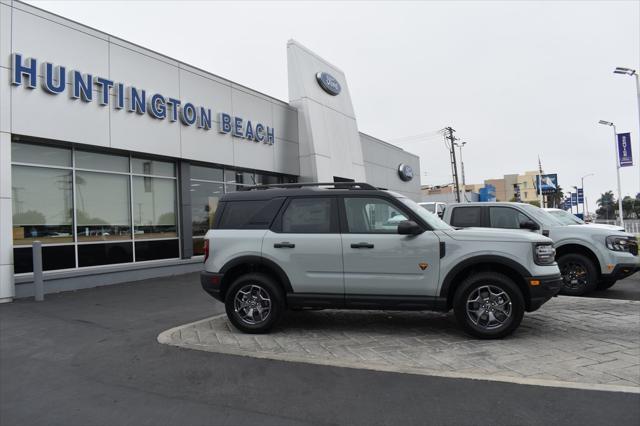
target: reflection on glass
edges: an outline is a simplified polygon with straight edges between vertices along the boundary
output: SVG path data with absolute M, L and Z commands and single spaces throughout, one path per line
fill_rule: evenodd
M 40 144 L 33 144 L 16 142 L 12 142 L 11 149 L 12 161 L 18 163 L 24 163 L 70 167 L 72 166 L 71 153 L 71 149 L 62 148 Z
M 164 238 L 177 237 L 176 207 L 176 185 L 175 180 L 171 179 L 133 176 L 133 185 L 134 225 L 136 239 Z
M 76 175 L 76 187 L 77 229 L 78 241 L 121 240 L 131 238 L 130 219 L 130 208 L 129 177 L 125 175 L 117 175 L 104 173 L 86 172 L 78 171 Z
M 256 183 L 254 174 L 249 172 L 245 172 L 232 170 L 225 170 L 224 172 L 225 182 L 228 188 L 233 187 L 229 184 L 243 185 L 255 185 Z M 240 190 L 239 188 L 234 190 Z
M 220 183 L 199 182 L 191 181 L 191 206 L 193 236 L 202 236 L 212 227 L 214 215 L 218 205 L 219 199 L 224 194 L 224 185 Z
M 282 183 L 282 178 L 278 176 L 269 175 L 261 174 L 256 173 L 255 178 L 256 184 L 261 184 L 265 185 L 270 184 L 275 184 Z
M 87 151 L 76 150 L 75 155 L 75 166 L 78 168 L 119 172 L 128 173 L 129 171 L 129 157 L 127 156 L 113 155 Z
M 132 172 L 136 174 L 152 175 L 159 176 L 175 177 L 175 170 L 174 163 L 170 162 L 161 161 L 148 159 L 136 158 L 132 158 Z
M 14 245 L 29 244 L 36 239 L 45 244 L 69 242 L 73 242 L 72 229 L 72 212 L 73 208 L 72 191 L 72 172 L 68 170 L 23 166 L 12 166 L 12 201 L 13 237 Z
M 191 165 L 191 178 L 194 179 L 204 180 L 217 181 L 222 182 L 224 177 L 223 174 L 223 170 L 218 168 L 214 168 L 206 167 Z
M 193 255 L 196 256 L 200 255 L 204 255 L 204 238 L 198 237 L 194 237 L 193 240 Z

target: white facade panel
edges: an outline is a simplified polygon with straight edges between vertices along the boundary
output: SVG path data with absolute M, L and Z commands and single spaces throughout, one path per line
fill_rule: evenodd
M 11 132 L 11 108 L 10 93 L 11 89 L 10 82 L 10 69 L 0 67 L 0 132 Z
M 258 123 L 265 125 L 263 126 L 273 127 L 273 119 L 271 101 L 264 98 L 258 95 L 251 94 L 239 89 L 233 88 L 232 91 L 232 108 L 231 112 L 227 112 L 236 117 L 240 117 L 244 120 L 243 129 L 246 124 L 247 120 L 251 120 L 253 128 Z
M 0 198 L 5 198 L 10 199 L 12 196 L 11 171 L 11 137 L 9 133 L 4 132 L 0 132 Z
M 200 129 L 182 126 L 181 125 L 181 157 L 187 159 L 198 161 L 229 165 L 233 165 L 234 161 L 234 142 L 230 134 L 221 134 L 214 128 L 207 131 Z
M 158 93 L 166 97 L 171 97 L 176 99 L 180 99 L 180 87 L 179 70 L 177 66 L 119 45 L 111 43 L 110 48 L 110 70 L 109 77 L 116 82 L 124 83 L 127 86 L 133 86 L 139 89 L 145 90 L 147 97 L 151 97 L 153 94 Z M 183 99 L 184 103 L 190 101 Z
M 39 64 L 47 62 L 66 66 L 68 71 L 72 69 L 101 76 L 108 77 L 109 69 L 109 58 L 107 41 L 38 16 L 14 8 L 12 23 L 12 53 L 22 53 L 25 58 L 29 57 L 36 58 Z M 38 64 L 38 73 L 41 73 L 41 68 Z
M 284 139 L 290 142 L 298 143 L 298 114 L 296 110 L 288 106 L 283 106 L 276 103 L 272 103 L 272 107 L 273 125 L 277 133 L 275 138 Z
M 234 165 L 237 167 L 270 171 L 275 170 L 275 163 L 274 146 L 266 143 L 252 141 L 247 139 L 233 138 L 234 160 Z
M 11 7 L 0 3 L 0 67 L 9 68 L 10 66 L 11 42 Z
M 40 88 L 32 89 L 22 86 L 11 86 L 11 123 L 12 133 L 79 143 L 109 147 L 109 116 L 110 106 L 101 106 L 96 102 L 87 102 L 77 99 L 70 99 L 68 91 L 57 95 L 51 95 Z
M 180 96 L 184 102 L 190 102 L 197 107 L 201 107 L 212 109 L 212 120 L 218 122 L 218 112 L 231 113 L 232 107 L 232 90 L 230 84 L 225 84 L 215 79 L 209 78 L 188 70 L 180 68 Z
M 299 149 L 299 144 L 276 138 L 274 146 L 273 145 L 275 160 L 275 171 L 281 173 L 288 174 L 296 176 L 300 174 Z

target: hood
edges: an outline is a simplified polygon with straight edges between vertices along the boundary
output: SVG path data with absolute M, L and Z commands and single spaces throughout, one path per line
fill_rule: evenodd
M 462 228 L 464 229 L 445 230 L 443 232 L 453 239 L 459 241 L 481 241 L 504 242 L 526 242 L 530 243 L 541 242 L 552 243 L 551 239 L 545 237 L 538 233 L 526 230 L 489 228 Z
M 569 237 L 576 236 L 581 237 L 585 236 L 604 237 L 611 235 L 627 236 L 630 237 L 635 235 L 619 230 L 622 228 L 611 225 L 569 225 L 550 229 L 550 235 L 552 239 L 557 240 L 563 237 Z
M 625 232 L 625 229 L 617 225 L 600 224 L 590 223 L 585 225 L 587 226 L 594 227 L 604 229 L 622 231 L 620 232 Z

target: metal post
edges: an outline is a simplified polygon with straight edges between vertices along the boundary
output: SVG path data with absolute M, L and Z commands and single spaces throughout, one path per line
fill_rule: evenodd
M 44 285 L 43 280 L 42 257 L 42 243 L 39 241 L 34 241 L 32 247 L 33 271 L 33 276 L 35 299 L 37 301 L 44 301 Z
M 638 125 L 640 130 L 640 79 L 638 73 L 639 72 L 635 72 L 635 77 L 637 93 L 638 105 L 638 110 L 639 120 Z M 636 155 L 637 159 L 636 160 L 636 164 L 639 164 L 639 168 L 638 166 L 639 171 L 640 171 L 640 149 L 639 149 Z M 639 148 L 640 148 L 640 134 L 635 136 L 637 137 L 636 138 L 639 142 Z M 635 194 L 631 194 L 632 197 Z M 640 177 L 640 173 L 639 172 L 639 177 Z
M 623 208 L 622 197 L 621 193 L 620 170 L 617 141 L 617 132 L 615 124 L 611 124 L 614 132 L 614 147 L 616 167 L 617 177 L 617 187 L 619 208 L 620 220 L 620 226 L 624 229 Z

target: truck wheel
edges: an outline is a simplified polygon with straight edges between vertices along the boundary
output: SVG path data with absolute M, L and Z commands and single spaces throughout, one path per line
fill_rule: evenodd
M 477 274 L 473 274 L 462 282 L 455 293 L 453 303 L 454 311 L 458 322 L 468 334 L 481 339 L 495 339 L 502 338 L 510 334 L 519 326 L 524 314 L 524 298 L 520 289 L 511 279 L 501 274 L 492 272 L 483 272 Z
M 590 259 L 583 255 L 575 253 L 563 254 L 558 260 L 558 264 L 563 278 L 563 286 L 559 293 L 567 295 L 578 296 L 586 294 L 595 290 L 597 285 L 597 272 L 595 267 Z
M 257 273 L 250 273 L 238 277 L 231 285 L 226 293 L 225 302 L 226 314 L 233 325 L 242 332 L 256 334 L 268 332 L 280 318 L 284 310 L 284 297 L 282 289 L 273 279 L 266 275 Z

